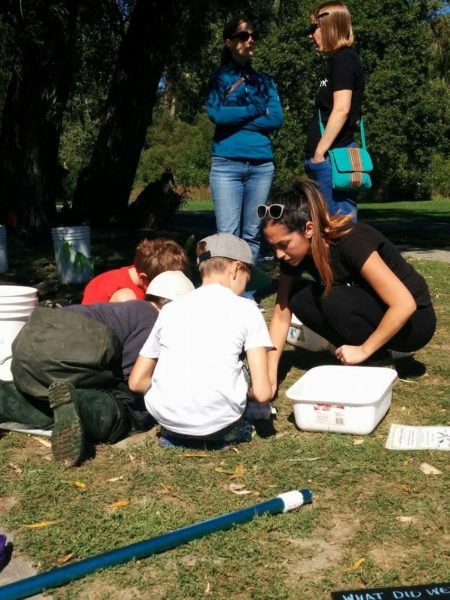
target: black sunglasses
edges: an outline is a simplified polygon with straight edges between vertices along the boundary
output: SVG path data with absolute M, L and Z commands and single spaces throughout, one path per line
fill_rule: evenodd
M 230 39 L 237 39 L 242 42 L 246 42 L 247 41 L 251 38 L 256 42 L 259 37 L 259 36 L 256 32 L 242 31 L 232 35 Z
M 320 23 L 315 22 L 317 23 L 312 23 L 307 27 L 306 32 L 305 30 L 306 35 L 310 35 L 314 34 L 321 25 L 320 24 Z M 326 16 L 330 13 L 326 12 L 325 12 L 318 15 L 317 18 L 318 19 L 322 17 Z

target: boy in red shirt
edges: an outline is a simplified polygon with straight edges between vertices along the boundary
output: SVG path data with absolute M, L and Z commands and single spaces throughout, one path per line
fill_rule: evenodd
M 181 246 L 173 240 L 161 238 L 152 240 L 144 239 L 137 246 L 133 265 L 107 271 L 93 278 L 86 286 L 81 304 L 91 304 L 99 302 L 120 302 L 139 299 L 143 300 L 148 286 L 151 280 L 164 271 L 181 271 L 189 277 L 190 272 L 187 254 Z

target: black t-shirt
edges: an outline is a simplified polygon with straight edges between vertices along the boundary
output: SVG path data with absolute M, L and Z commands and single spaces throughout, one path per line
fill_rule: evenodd
M 360 117 L 364 88 L 364 74 L 360 58 L 354 50 L 346 47 L 335 52 L 328 62 L 328 68 L 325 76 L 321 77 L 318 93 L 315 102 L 315 112 L 308 126 L 307 133 L 306 154 L 307 158 L 313 156 L 321 136 L 318 119 L 318 110 L 321 110 L 322 122 L 325 127 L 333 107 L 333 92 L 341 90 L 352 90 L 352 95 L 350 115 L 330 148 L 345 147 L 354 141 L 354 133 L 356 124 Z
M 386 264 L 402 282 L 413 296 L 418 306 L 425 306 L 431 303 L 428 287 L 424 279 L 401 255 L 397 248 L 379 232 L 368 225 L 361 223 L 355 223 L 350 232 L 344 235 L 330 246 L 330 258 L 333 275 L 333 285 L 355 284 L 370 290 L 368 282 L 361 276 L 360 271 L 372 252 L 377 251 L 382 259 Z M 286 275 L 293 276 L 306 272 L 319 279 L 318 273 L 311 256 L 307 256 L 300 265 L 293 267 L 282 261 L 280 263 L 280 271 Z
M 132 300 L 125 302 L 96 303 L 91 305 L 72 305 L 64 307 L 64 310 L 69 310 L 93 319 L 109 327 L 116 335 L 122 345 L 122 372 L 125 379 L 127 379 L 142 347 L 150 334 L 159 313 L 150 302 L 141 300 Z M 68 335 L 70 340 L 70 331 Z

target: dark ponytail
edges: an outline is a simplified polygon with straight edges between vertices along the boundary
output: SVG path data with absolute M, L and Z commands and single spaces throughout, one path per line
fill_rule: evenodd
M 284 211 L 280 219 L 274 220 L 267 215 L 263 220 L 262 225 L 263 230 L 269 222 L 282 224 L 291 232 L 295 231 L 304 232 L 308 221 L 313 222 L 313 234 L 311 238 L 311 251 L 314 262 L 325 286 L 324 295 L 329 294 L 333 283 L 333 274 L 331 269 L 329 253 L 329 245 L 349 231 L 352 226 L 351 215 L 339 216 L 331 216 L 327 209 L 326 203 L 315 182 L 307 178 L 297 178 L 289 190 L 275 194 L 268 199 L 265 205 L 278 204 L 284 205 Z

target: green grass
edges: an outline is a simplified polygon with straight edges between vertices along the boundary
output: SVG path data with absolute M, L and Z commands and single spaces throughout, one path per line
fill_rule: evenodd
M 408 201 L 373 203 L 361 203 L 357 206 L 360 212 L 361 218 L 380 219 L 409 219 L 420 214 L 421 219 L 448 218 L 450 214 L 450 199 L 436 199 L 428 201 Z M 214 209 L 212 201 L 209 197 L 204 199 L 189 200 L 183 207 L 183 211 L 209 211 Z
M 358 219 L 364 221 L 369 221 L 384 233 L 395 243 L 405 248 L 423 248 L 450 249 L 450 199 L 438 199 L 427 201 L 412 201 L 373 203 L 359 203 L 358 208 Z M 213 205 L 210 199 L 191 200 L 184 206 L 183 211 L 214 211 Z
M 209 198 L 204 199 L 194 200 L 188 200 L 183 207 L 183 211 L 188 211 L 186 212 L 195 211 L 214 211 L 213 201 Z
M 16 551 L 30 557 L 43 571 L 57 567 L 59 560 L 73 553 L 73 562 L 276 496 L 290 489 L 312 487 L 314 503 L 288 515 L 267 516 L 146 559 L 105 570 L 52 592 L 55 599 L 198 599 L 206 597 L 225 599 L 327 600 L 330 590 L 450 581 L 449 456 L 444 452 L 395 452 L 384 449 L 389 424 L 450 425 L 450 264 L 415 260 L 413 265 L 428 281 L 438 317 L 438 329 L 431 343 L 416 355 L 416 362 L 404 361 L 399 373 L 403 380 L 394 386 L 393 403 L 387 416 L 371 435 L 361 437 L 363 445 L 353 445 L 356 436 L 298 431 L 293 421 L 292 407 L 284 392 L 307 369 L 320 364 L 337 364 L 328 353 L 310 353 L 287 346 L 282 361 L 283 380 L 277 405 L 279 414 L 275 424 L 276 436 L 259 436 L 236 452 L 212 452 L 198 458 L 180 449 L 160 449 L 154 430 L 143 441 L 125 450 L 112 446 L 98 446 L 96 457 L 74 470 L 65 470 L 52 461 L 49 449 L 31 437 L 9 433 L 0 440 L 0 524 L 16 534 Z M 23 245 L 23 258 L 11 257 L 17 275 L 28 269 L 28 278 L 52 277 L 50 244 Z M 93 251 L 109 266 L 132 257 L 134 240 L 116 232 L 97 236 Z M 419 468 L 424 461 L 443 471 L 441 475 L 425 476 Z M 228 489 L 231 482 L 242 483 L 251 494 L 239 497 Z M 244 466 L 243 476 L 233 480 L 224 470 L 233 471 L 239 464 Z M 43 521 L 57 522 L 41 529 L 28 529 L 23 526 Z M 269 320 L 274 296 L 262 300 Z M 114 511 L 111 504 L 124 499 L 130 503 Z M 414 517 L 411 523 L 400 523 L 398 516 Z M 362 557 L 366 560 L 355 570 L 351 566 Z M 12 249 L 22 248 L 17 240 L 10 240 Z M 77 287 L 66 291 L 76 297 Z

